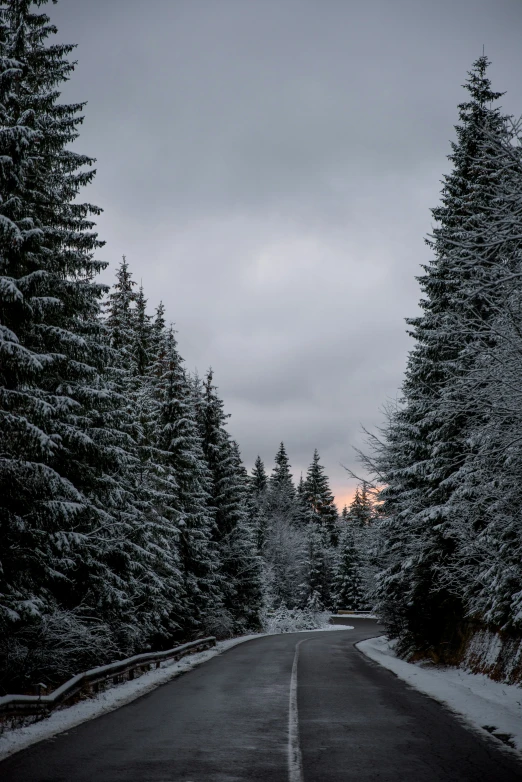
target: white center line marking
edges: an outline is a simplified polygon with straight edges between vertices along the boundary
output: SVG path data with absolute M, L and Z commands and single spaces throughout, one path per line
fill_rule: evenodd
M 306 638 L 296 644 L 290 683 L 289 706 L 288 750 L 288 760 L 289 782 L 304 782 L 302 763 L 302 757 L 299 740 L 299 728 L 297 698 L 297 676 L 299 648 Z

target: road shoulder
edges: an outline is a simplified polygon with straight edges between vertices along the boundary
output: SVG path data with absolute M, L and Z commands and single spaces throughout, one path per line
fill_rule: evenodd
M 507 748 L 511 747 L 519 757 L 522 753 L 522 687 L 493 681 L 485 675 L 469 673 L 459 668 L 436 666 L 427 662 L 414 664 L 406 662 L 395 655 L 393 645 L 384 636 L 359 642 L 355 645 L 358 650 L 371 659 L 390 670 L 411 686 L 445 705 L 468 724 L 483 735 L 493 736 Z

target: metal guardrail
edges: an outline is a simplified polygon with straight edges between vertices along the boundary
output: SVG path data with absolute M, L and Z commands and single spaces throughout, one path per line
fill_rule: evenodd
M 112 678 L 114 683 L 119 683 L 126 673 L 129 679 L 134 679 L 134 670 L 147 668 L 154 663 L 158 669 L 162 661 L 170 659 L 177 660 L 192 652 L 207 649 L 216 645 L 216 637 L 209 637 L 181 645 L 170 650 L 141 654 L 112 663 L 94 668 L 78 674 L 63 684 L 53 692 L 48 695 L 34 695 L 36 696 L 10 694 L 0 697 L 0 716 L 17 716 L 46 714 L 65 702 L 82 690 L 86 690 L 91 693 L 97 692 L 100 683 Z

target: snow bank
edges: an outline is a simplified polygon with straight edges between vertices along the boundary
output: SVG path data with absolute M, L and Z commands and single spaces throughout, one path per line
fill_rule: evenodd
M 190 670 L 217 655 L 239 644 L 274 633 L 257 633 L 218 642 L 214 648 L 187 656 L 178 661 L 165 661 L 159 669 L 154 669 L 133 680 L 115 685 L 93 697 L 68 707 L 54 711 L 46 718 L 27 726 L 4 731 L 0 738 L 0 760 L 5 758 L 42 740 L 50 738 L 62 732 L 73 728 L 82 723 L 117 709 L 176 677 Z M 354 629 L 347 626 L 332 626 L 327 624 L 313 629 L 323 631 Z M 310 630 L 301 630 L 298 632 L 310 632 Z
M 394 652 L 394 644 L 389 642 L 386 636 L 360 642 L 356 645 L 359 650 L 372 659 L 395 673 L 399 677 L 415 688 L 441 702 L 461 716 L 475 728 L 493 735 L 517 750 L 522 751 L 522 687 L 496 682 L 485 675 L 467 672 L 459 668 L 439 667 L 427 662 L 411 664 L 397 658 Z
M 351 613 L 334 614 L 330 616 L 340 619 L 338 618 L 345 618 L 368 619 L 377 619 L 378 617 L 373 614 L 368 612 L 364 613 L 362 612 L 358 613 L 354 613 L 350 612 Z

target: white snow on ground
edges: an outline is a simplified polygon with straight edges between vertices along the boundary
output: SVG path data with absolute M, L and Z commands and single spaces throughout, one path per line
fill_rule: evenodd
M 508 685 L 494 681 L 485 675 L 470 673 L 455 667 L 440 667 L 427 662 L 411 664 L 400 659 L 395 655 L 393 642 L 389 642 L 385 635 L 357 643 L 356 647 L 367 656 L 390 670 L 413 687 L 443 703 L 482 732 L 490 734 L 494 728 L 493 734 L 507 734 L 512 737 L 512 741 L 518 751 L 522 751 L 522 688 L 515 685 Z M 485 731 L 484 726 L 488 726 L 491 730 Z
M 287 633 L 303 633 L 321 631 L 321 632 L 330 631 L 340 631 L 353 630 L 355 627 L 348 625 L 337 625 L 325 624 L 317 628 L 309 629 L 291 630 Z M 284 633 L 264 633 L 254 637 L 259 637 L 271 635 L 287 634 L 286 630 Z
M 114 710 L 128 703 L 198 665 L 227 650 L 241 643 L 271 634 L 265 633 L 258 633 L 218 642 L 214 648 L 187 656 L 178 661 L 165 661 L 159 669 L 154 669 L 134 679 L 112 687 L 92 698 L 87 699 L 69 707 L 52 712 L 49 716 L 40 721 L 24 727 L 4 731 L 0 738 L 0 760 L 33 744 L 73 728 L 82 723 Z M 325 625 L 315 629 L 323 631 L 354 629 L 354 627 Z

